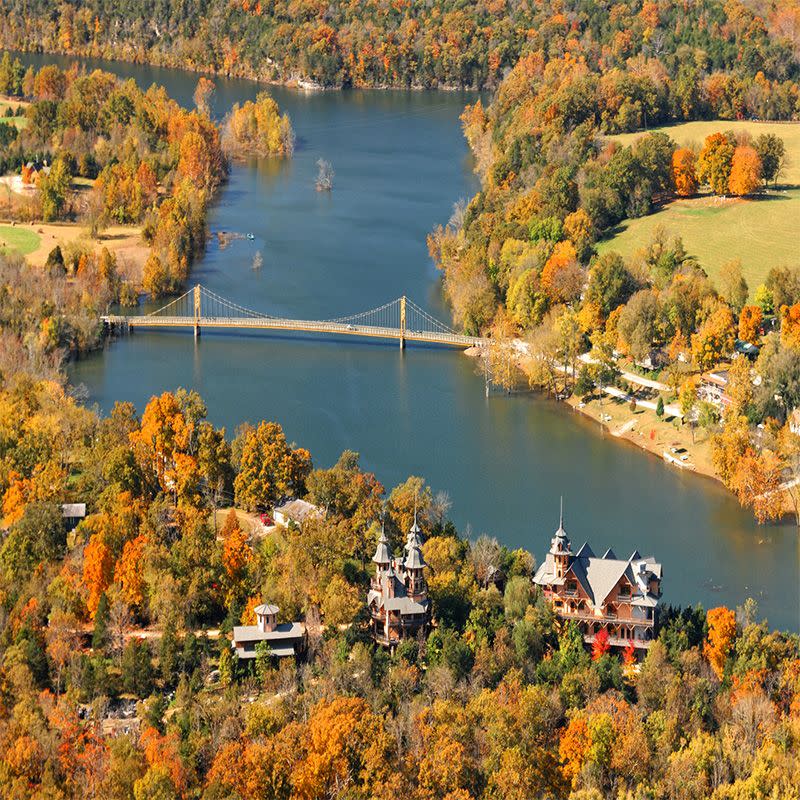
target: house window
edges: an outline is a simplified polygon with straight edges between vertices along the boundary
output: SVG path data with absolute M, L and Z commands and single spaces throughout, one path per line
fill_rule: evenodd
M 631 595 L 631 589 L 629 585 L 623 585 L 619 587 L 618 595 L 620 599 L 630 599 Z
M 566 594 L 570 596 L 574 596 L 577 592 L 577 585 L 574 580 L 566 581 Z

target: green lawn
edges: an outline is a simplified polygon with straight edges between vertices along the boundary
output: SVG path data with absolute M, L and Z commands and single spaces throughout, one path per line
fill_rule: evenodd
M 28 228 L 13 227 L 6 225 L 0 225 L 0 252 L 16 251 L 22 255 L 27 255 L 36 250 L 39 246 L 41 240 L 39 236 L 33 231 Z
M 12 102 L 0 101 L 0 121 L 15 125 L 19 129 L 26 127 L 28 123 L 28 119 L 25 115 L 25 104 Z M 5 114 L 6 110 L 10 105 L 15 109 L 19 109 L 21 115 L 12 117 L 6 117 Z
M 787 166 L 780 180 L 787 186 L 754 199 L 716 198 L 707 196 L 674 201 L 647 217 L 625 221 L 616 229 L 613 236 L 599 243 L 598 249 L 601 253 L 611 250 L 630 256 L 649 242 L 656 227 L 661 225 L 669 234 L 680 235 L 689 254 L 697 259 L 712 278 L 722 264 L 734 258 L 741 259 L 744 274 L 752 293 L 773 266 L 800 266 L 800 124 L 761 123 L 741 121 L 714 121 L 710 122 L 693 122 L 657 129 L 666 132 L 679 144 L 701 144 L 706 135 L 721 130 L 748 131 L 755 137 L 764 132 L 775 133 L 784 140 L 787 154 Z M 643 134 L 623 134 L 614 138 L 627 144 Z

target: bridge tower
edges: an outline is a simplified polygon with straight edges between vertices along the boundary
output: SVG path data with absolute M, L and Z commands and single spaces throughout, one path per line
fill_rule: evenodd
M 399 341 L 401 350 L 405 349 L 406 318 L 406 297 L 404 294 L 400 300 L 400 330 Z
M 201 314 L 201 288 L 199 284 L 194 287 L 193 297 L 194 295 L 194 337 L 196 338 L 199 336 L 200 332 L 199 322 Z

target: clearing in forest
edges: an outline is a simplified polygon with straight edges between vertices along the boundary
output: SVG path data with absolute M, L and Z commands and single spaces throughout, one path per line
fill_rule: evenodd
M 648 244 L 657 226 L 661 226 L 671 235 L 680 235 L 689 255 L 695 257 L 713 279 L 722 264 L 734 258 L 741 259 L 743 272 L 752 293 L 764 280 L 771 266 L 799 266 L 798 243 L 800 239 L 800 124 L 718 120 L 709 122 L 694 122 L 654 129 L 667 133 L 679 145 L 701 145 L 707 135 L 719 131 L 749 132 L 754 139 L 762 133 L 774 133 L 783 139 L 786 150 L 786 166 L 778 182 L 778 187 L 751 198 L 723 198 L 706 195 L 672 201 L 646 217 L 625 221 L 616 228 L 613 234 L 598 244 L 599 252 L 616 251 L 627 257 Z M 614 136 L 619 141 L 628 145 L 643 133 Z

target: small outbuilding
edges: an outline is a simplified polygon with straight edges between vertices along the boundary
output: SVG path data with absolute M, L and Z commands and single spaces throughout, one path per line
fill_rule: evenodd
M 68 531 L 73 530 L 86 516 L 86 503 L 68 503 L 61 505 L 61 513 Z
M 267 642 L 271 655 L 279 658 L 299 656 L 305 649 L 306 637 L 306 629 L 304 624 L 299 622 L 277 623 L 279 609 L 277 605 L 264 603 L 253 609 L 257 620 L 256 625 L 234 626 L 231 645 L 240 659 L 252 659 L 256 657 L 256 646 L 261 642 Z
M 273 512 L 273 516 L 275 523 L 288 527 L 292 525 L 299 528 L 303 526 L 307 521 L 314 519 L 324 519 L 325 513 L 323 509 L 313 504 L 301 499 L 293 499 L 275 508 Z

